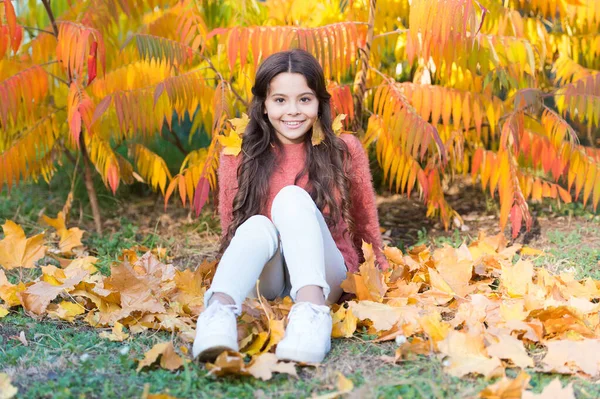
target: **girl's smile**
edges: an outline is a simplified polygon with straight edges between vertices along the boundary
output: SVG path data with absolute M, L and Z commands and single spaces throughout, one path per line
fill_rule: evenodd
M 277 137 L 284 144 L 300 143 L 304 141 L 305 136 L 310 130 L 318 117 L 319 102 L 313 90 L 309 89 L 306 79 L 302 74 L 285 72 L 278 75 L 272 79 L 270 83 L 267 97 L 265 101 L 265 112 L 276 132 Z

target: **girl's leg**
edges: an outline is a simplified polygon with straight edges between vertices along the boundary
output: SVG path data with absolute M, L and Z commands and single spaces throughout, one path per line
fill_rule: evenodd
M 277 281 L 281 286 L 279 292 L 283 291 L 284 284 L 283 271 L 280 257 L 275 256 L 279 251 L 279 240 L 276 229 L 272 222 L 265 216 L 257 215 L 250 218 L 238 227 L 233 238 L 224 253 L 216 270 L 210 289 L 204 295 L 205 307 L 211 302 L 211 298 L 215 293 L 215 299 L 230 297 L 236 307 L 237 313 L 241 312 L 241 304 L 254 287 L 266 266 L 270 272 L 264 286 L 268 285 L 270 290 L 277 290 Z M 276 270 L 278 266 L 282 270 L 278 277 Z
M 253 216 L 239 227 L 223 255 L 210 288 L 204 295 L 206 310 L 198 317 L 193 348 L 193 356 L 206 360 L 211 360 L 225 350 L 238 351 L 236 320 L 236 314 L 241 313 L 241 304 L 253 287 L 267 263 L 270 271 L 268 282 L 270 288 L 277 290 L 277 275 L 276 271 L 277 261 L 274 255 L 279 252 L 277 231 L 269 219 L 263 216 Z M 280 263 L 281 275 L 279 283 L 281 292 L 285 286 L 283 275 L 283 267 Z
M 286 186 L 275 197 L 271 211 L 272 219 L 280 234 L 284 257 L 290 277 L 291 287 L 290 296 L 297 302 L 291 309 L 284 339 L 277 346 L 276 352 L 277 358 L 312 363 L 317 363 L 322 361 L 331 348 L 331 340 L 332 320 L 329 308 L 323 305 L 326 299 L 328 303 L 337 301 L 342 292 L 340 285 L 346 274 L 344 260 L 332 237 L 321 213 L 308 193 L 298 186 Z
M 328 304 L 337 302 L 343 291 L 340 286 L 342 282 L 346 277 L 346 268 L 343 257 L 331 235 L 323 216 L 308 193 L 298 186 L 286 186 L 277 195 L 274 200 L 271 211 L 272 220 L 280 235 L 284 258 L 290 276 L 292 300 L 300 302 L 306 301 L 322 305 L 324 298 Z

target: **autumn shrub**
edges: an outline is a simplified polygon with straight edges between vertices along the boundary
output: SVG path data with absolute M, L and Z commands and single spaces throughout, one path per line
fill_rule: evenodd
M 98 230 L 102 227 L 92 176 L 94 168 L 114 195 L 121 184 L 142 181 L 168 198 L 178 193 L 182 204 L 201 208 L 216 185 L 216 169 L 220 150 L 239 151 L 244 119 L 232 120 L 246 112 L 256 66 L 271 53 L 294 47 L 305 48 L 319 59 L 329 80 L 333 115 L 345 114 L 343 129 L 358 133 L 366 146 L 374 146 L 385 181 L 391 189 L 409 195 L 416 191 L 427 205 L 429 216 L 439 216 L 446 227 L 461 218 L 445 201 L 444 186 L 458 174 L 469 175 L 500 201 L 500 227 L 511 221 L 514 237 L 523 225 L 532 225 L 528 203 L 550 198 L 567 203 L 574 199 L 596 210 L 600 199 L 600 153 L 597 149 L 600 117 L 600 2 L 593 0 L 441 0 L 355 0 L 351 1 L 253 0 L 83 0 L 1 1 L 0 6 L 0 186 L 9 189 L 23 180 L 51 179 L 56 170 L 71 161 L 83 175 Z M 158 136 L 166 137 L 185 157 L 180 165 L 169 165 L 151 146 Z M 172 133 L 174 122 L 189 120 L 185 135 Z M 208 138 L 206 147 L 191 143 L 200 136 Z

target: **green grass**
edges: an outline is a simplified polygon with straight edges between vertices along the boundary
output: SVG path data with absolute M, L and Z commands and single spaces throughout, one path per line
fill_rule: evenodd
M 97 330 L 84 325 L 52 321 L 38 322 L 18 311 L 3 319 L 0 337 L 0 371 L 13 375 L 13 384 L 19 388 L 19 398 L 71 398 L 75 397 L 98 398 L 140 397 L 147 383 L 151 393 L 167 392 L 173 396 L 183 398 L 254 398 L 260 395 L 264 397 L 301 398 L 333 391 L 338 370 L 354 382 L 357 397 L 397 398 L 400 394 L 403 398 L 458 398 L 473 397 L 489 383 L 482 378 L 455 378 L 444 373 L 441 360 L 419 356 L 398 365 L 386 363 L 379 358 L 384 355 L 393 356 L 395 346 L 391 343 L 376 344 L 358 339 L 334 340 L 333 348 L 324 365 L 318 368 L 299 368 L 299 378 L 277 374 L 272 380 L 265 382 L 249 377 L 232 376 L 217 379 L 208 374 L 203 364 L 196 362 L 189 363 L 182 369 L 172 372 L 154 366 L 137 372 L 137 361 L 156 343 L 171 339 L 171 334 L 163 332 L 149 332 L 138 335 L 122 343 L 113 342 L 100 338 Z M 564 384 L 572 380 L 579 399 L 600 396 L 600 386 L 578 378 L 560 377 Z M 538 392 L 556 376 L 531 372 L 533 390 Z M 23 330 L 28 341 L 28 347 L 9 337 L 18 335 Z M 518 370 L 508 370 L 508 376 L 515 377 Z M 176 340 L 177 347 L 181 344 Z
M 18 398 L 107 398 L 140 397 L 147 386 L 150 393 L 166 392 L 178 398 L 302 398 L 330 392 L 335 389 L 336 373 L 340 372 L 355 383 L 354 398 L 459 398 L 476 397 L 479 391 L 492 382 L 481 378 L 455 378 L 443 372 L 443 359 L 420 356 L 396 365 L 383 362 L 380 356 L 394 356 L 394 343 L 377 344 L 369 342 L 373 337 L 359 332 L 352 339 L 336 340 L 324 365 L 317 368 L 298 368 L 299 378 L 277 375 L 270 381 L 265 382 L 248 377 L 214 378 L 208 374 L 203 364 L 194 361 L 174 373 L 155 367 L 136 372 L 138 361 L 155 343 L 174 339 L 177 348 L 183 343 L 169 333 L 151 331 L 134 336 L 121 344 L 99 338 L 99 331 L 80 322 L 70 323 L 48 319 L 38 321 L 26 315 L 19 308 L 0 320 L 0 372 L 8 373 L 19 390 Z M 533 243 L 533 247 L 545 250 L 546 255 L 535 259 L 535 264 L 556 270 L 575 270 L 579 278 L 588 277 L 600 279 L 600 237 L 600 228 L 591 223 L 574 223 L 570 229 L 550 229 L 542 233 L 544 249 Z M 69 175 L 64 171 L 66 178 L 48 185 L 43 184 L 22 186 L 8 194 L 4 192 L 0 201 L 0 222 L 10 218 L 23 225 L 28 235 L 43 230 L 36 221 L 43 207 L 52 216 L 61 209 L 69 189 Z M 174 238 L 164 238 L 158 228 L 142 233 L 136 221 L 116 215 L 118 228 L 103 235 L 92 233 L 84 235 L 84 241 L 91 254 L 99 258 L 98 266 L 102 273 L 109 274 L 111 263 L 117 260 L 123 249 L 138 245 L 172 247 Z M 218 221 L 207 212 L 193 222 L 181 225 L 177 233 L 184 248 L 193 245 L 193 236 L 204 231 L 218 232 Z M 458 229 L 445 236 L 429 237 L 424 229 L 418 236 L 418 243 L 439 246 L 446 243 L 457 248 L 466 238 Z M 572 380 L 578 398 L 600 398 L 600 386 L 576 377 L 560 376 L 563 385 Z M 136 201 L 135 196 L 129 192 L 114 198 L 101 188 L 101 181 L 99 189 L 103 210 L 116 212 L 117 206 L 126 201 Z M 538 392 L 558 375 L 538 373 L 528 370 L 532 378 L 530 385 Z M 574 205 L 571 213 L 563 208 L 563 215 L 595 220 L 598 216 L 586 213 Z M 12 338 L 22 331 L 26 334 L 28 346 Z M 83 201 L 84 220 L 89 222 L 88 207 Z M 76 220 L 79 206 L 76 199 L 72 218 Z M 508 369 L 507 375 L 514 378 L 519 370 Z M 85 194 L 80 191 L 75 197 L 84 198 Z M 8 274 L 12 281 L 17 276 Z

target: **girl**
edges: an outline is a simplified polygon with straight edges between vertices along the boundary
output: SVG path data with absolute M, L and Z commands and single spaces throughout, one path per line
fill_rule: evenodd
M 204 360 L 213 359 L 224 350 L 238 351 L 236 318 L 241 312 L 241 304 L 259 280 L 259 293 L 269 299 L 290 295 L 295 302 L 289 314 L 285 336 L 276 348 L 276 355 L 281 359 L 312 363 L 321 362 L 330 350 L 332 323 L 328 304 L 335 303 L 342 296 L 341 282 L 345 279 L 347 270 L 354 272 L 358 269 L 361 240 L 373 244 L 380 267 L 387 269 L 387 263 L 381 251 L 381 239 L 374 193 L 367 157 L 358 139 L 348 133 L 337 137 L 333 132 L 330 105 L 331 95 L 327 92 L 322 68 L 311 53 L 295 49 L 274 54 L 266 59 L 258 69 L 249 112 L 250 120 L 243 136 L 242 151 L 238 156 L 222 155 L 218 172 L 219 184 L 219 210 L 222 228 L 222 256 L 211 286 L 204 296 L 206 309 L 198 318 L 192 354 Z

